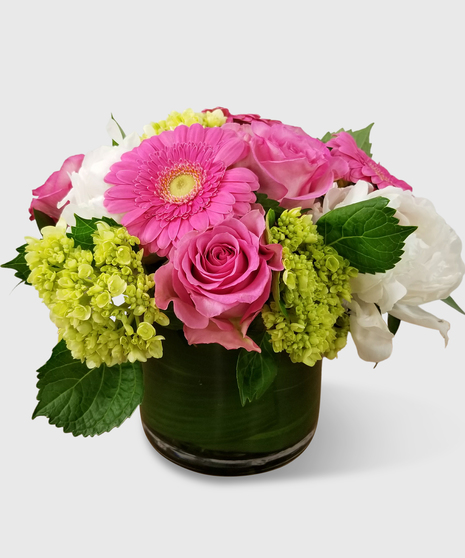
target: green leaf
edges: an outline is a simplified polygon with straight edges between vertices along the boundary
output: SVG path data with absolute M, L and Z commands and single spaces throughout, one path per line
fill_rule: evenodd
M 101 434 L 121 425 L 124 420 L 129 417 L 141 402 L 143 395 L 143 382 L 141 363 L 127 363 L 110 367 L 103 365 L 99 368 L 89 369 L 86 364 L 74 359 L 63 340 L 52 350 L 52 355 L 48 362 L 38 370 L 38 404 L 33 414 L 33 419 L 39 416 L 46 416 L 51 423 L 74 435 L 92 436 Z
M 40 231 L 46 226 L 53 226 L 56 224 L 54 219 L 46 214 L 36 209 L 33 209 L 33 212 L 36 223 Z
M 26 262 L 25 257 L 25 250 L 27 245 L 25 244 L 16 249 L 18 255 L 14 259 L 9 262 L 2 264 L 0 267 L 12 269 L 16 271 L 15 276 L 28 284 L 27 279 L 30 273 L 30 270 Z
M 401 258 L 405 239 L 417 229 L 413 226 L 400 226 L 398 219 L 394 217 L 396 210 L 387 206 L 389 199 L 378 197 L 372 199 L 356 203 L 330 211 L 321 217 L 317 223 L 318 232 L 323 236 L 325 244 L 331 246 L 342 256 L 348 259 L 352 266 L 358 269 L 362 273 L 382 273 L 394 267 Z
M 374 123 L 372 123 L 365 128 L 357 131 L 347 130 L 348 133 L 356 140 L 357 146 L 361 149 L 370 157 L 372 156 L 371 151 L 372 145 L 369 140 L 370 133 Z
M 388 315 L 388 328 L 390 332 L 394 335 L 396 334 L 400 326 L 401 322 L 401 320 L 389 314 Z
M 276 219 L 276 214 L 274 210 L 273 209 L 269 209 L 266 215 L 266 224 L 269 230 L 272 226 L 274 226 Z
M 270 208 L 266 214 L 265 221 L 265 231 L 266 243 L 271 245 L 272 241 L 271 231 L 270 229 L 274 226 L 276 219 L 276 215 L 274 210 Z
M 116 124 L 121 134 L 123 139 L 127 136 L 119 124 L 114 117 L 112 113 L 111 114 L 111 120 L 113 120 Z M 119 144 L 114 140 L 112 140 L 112 145 L 114 146 L 118 146 Z
M 89 220 L 82 218 L 75 214 L 76 225 L 71 228 L 71 236 L 75 241 L 76 244 L 81 246 L 82 249 L 91 250 L 92 252 L 94 245 L 92 236 L 97 230 L 97 223 L 102 221 L 112 226 L 119 226 L 113 219 L 106 217 L 98 218 L 93 218 Z
M 283 300 L 280 298 L 278 302 L 279 307 L 281 312 L 286 318 L 290 323 L 290 319 L 289 314 L 285 305 L 284 304 Z
M 258 400 L 272 384 L 276 376 L 278 369 L 268 332 L 264 332 L 258 344 L 262 352 L 248 351 L 241 349 L 237 360 L 236 373 L 238 387 L 242 406 L 248 401 Z
M 321 139 L 322 142 L 327 143 L 336 134 L 344 131 L 348 133 L 356 140 L 357 146 L 361 149 L 370 157 L 372 156 L 371 151 L 372 145 L 369 140 L 370 133 L 374 123 L 372 123 L 363 129 L 354 131 L 341 129 L 334 133 L 327 132 Z
M 327 132 L 321 139 L 321 140 L 323 143 L 327 143 L 335 134 L 330 132 Z
M 279 306 L 281 313 L 285 316 L 288 321 L 290 321 L 289 315 L 284 303 L 281 297 L 280 285 L 281 275 L 282 271 L 272 271 L 272 278 L 271 293 L 273 297 L 274 302 Z
M 453 299 L 453 298 L 449 296 L 445 299 L 442 299 L 442 301 L 460 313 L 465 315 L 465 313 L 458 305 Z
M 260 193 L 256 193 L 257 203 L 262 205 L 266 214 L 269 210 L 273 210 L 275 215 L 276 219 L 280 217 L 284 210 L 275 199 L 269 198 L 266 194 Z

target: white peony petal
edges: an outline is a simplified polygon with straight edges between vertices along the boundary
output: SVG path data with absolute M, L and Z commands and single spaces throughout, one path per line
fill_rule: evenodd
M 393 334 L 389 330 L 378 309 L 374 304 L 365 302 L 358 300 L 354 297 L 349 305 L 351 311 L 350 320 L 350 331 L 358 352 L 360 358 L 366 361 L 376 363 L 385 360 L 391 355 Z
M 71 180 L 73 187 L 64 199 L 60 203 L 60 207 L 69 202 L 61 213 L 70 227 L 75 225 L 74 213 L 85 219 L 98 218 L 105 216 L 112 218 L 120 224 L 122 216 L 109 213 L 104 206 L 104 193 L 110 186 L 104 180 L 112 165 L 120 160 L 123 154 L 140 145 L 140 137 L 135 132 L 123 139 L 119 146 L 103 146 L 85 155 L 80 171 L 71 174 Z
M 448 339 L 448 332 L 450 328 L 450 323 L 439 318 L 417 306 L 412 306 L 405 304 L 396 304 L 390 312 L 391 315 L 403 321 L 424 327 L 438 330 L 445 340 L 445 344 L 447 347 Z
M 383 313 L 390 311 L 394 304 L 407 294 L 407 288 L 400 282 L 393 278 L 388 282 L 385 281 L 386 274 L 377 273 L 373 275 L 360 273 L 359 275 L 351 280 L 351 286 L 352 292 L 356 293 L 360 299 L 366 302 L 376 303 L 380 308 Z

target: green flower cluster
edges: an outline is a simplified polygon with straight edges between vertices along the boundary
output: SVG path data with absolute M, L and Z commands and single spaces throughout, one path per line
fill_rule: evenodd
M 143 139 L 156 135 L 168 130 L 173 130 L 178 126 L 182 124 L 189 126 L 195 123 L 199 123 L 205 127 L 218 127 L 223 125 L 227 120 L 220 108 L 213 111 L 199 112 L 195 112 L 191 109 L 187 109 L 181 113 L 174 111 L 170 113 L 166 120 L 163 120 L 156 123 L 152 122 L 148 125 L 144 126 L 144 134 L 140 137 Z
M 324 245 L 322 236 L 319 235 L 310 215 L 301 215 L 300 208 L 282 212 L 275 226 L 268 230 L 269 242 L 280 243 L 283 247 L 283 262 L 285 270 L 274 276 L 273 294 L 274 300 L 263 308 L 262 315 L 265 326 L 270 334 L 273 348 L 275 352 L 285 351 L 289 353 L 292 362 L 302 362 L 311 367 L 324 356 L 332 360 L 346 344 L 349 327 L 349 317 L 343 305 L 343 300 L 351 300 L 350 278 L 356 276 L 358 271 L 353 267 L 331 247 Z
M 66 226 L 60 222 L 55 226 L 42 228 L 43 239 L 28 238 L 25 257 L 31 272 L 27 280 L 38 290 L 40 296 L 50 310 L 50 318 L 59 328 L 59 340 L 64 339 L 74 358 L 86 363 L 89 368 L 99 367 L 103 363 L 109 366 L 126 362 L 145 361 L 150 357 L 161 358 L 163 336 L 157 335 L 153 323 L 168 325 L 170 319 L 156 307 L 150 292 L 154 287 L 153 276 L 145 274 L 141 261 L 142 251 L 136 252 L 133 248 L 140 240 L 130 235 L 125 228 L 98 221 L 96 231 L 93 235 L 93 252 L 75 244 L 75 240 L 66 234 Z

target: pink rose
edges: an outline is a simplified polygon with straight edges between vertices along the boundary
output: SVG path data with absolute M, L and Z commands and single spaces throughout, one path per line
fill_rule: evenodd
M 315 199 L 325 194 L 330 188 L 334 182 L 347 172 L 348 164 L 341 158 L 332 156 L 330 151 L 323 142 L 307 135 L 302 129 L 282 124 L 275 124 L 271 126 L 259 121 L 252 121 L 251 126 L 251 153 L 243 166 L 248 166 L 258 175 L 260 184 L 259 192 L 267 194 L 271 198 L 277 200 L 283 207 L 288 208 L 300 207 L 305 208 L 312 207 Z
M 270 296 L 272 270 L 282 270 L 282 248 L 280 244 L 266 245 L 260 241 L 266 225 L 264 219 L 258 210 L 253 210 L 240 219 L 230 217 L 218 225 L 203 232 L 192 231 L 184 235 L 170 254 L 170 261 L 155 272 L 155 300 L 158 307 L 165 310 L 172 301 L 176 315 L 184 324 L 184 333 L 189 344 L 217 343 L 228 349 L 244 348 L 250 351 L 260 352 L 259 347 L 246 334 L 249 326 Z
M 348 170 L 342 178 L 347 181 L 355 183 L 361 180 L 371 183 L 379 189 L 389 186 L 393 186 L 398 187 L 404 190 L 412 190 L 411 186 L 404 181 L 398 179 L 392 175 L 383 167 L 372 160 L 363 150 L 358 147 L 354 138 L 348 132 L 341 132 L 327 142 L 327 146 L 332 148 L 331 154 L 339 158 L 343 158 L 348 164 Z
M 33 210 L 35 209 L 40 211 L 57 221 L 63 211 L 63 207 L 58 210 L 57 205 L 66 195 L 71 190 L 72 186 L 70 176 L 71 172 L 78 172 L 82 164 L 84 156 L 82 154 L 72 156 L 66 159 L 59 171 L 54 172 L 46 181 L 43 185 L 31 191 L 35 197 L 32 201 L 29 209 L 30 215 L 30 220 L 34 220 Z

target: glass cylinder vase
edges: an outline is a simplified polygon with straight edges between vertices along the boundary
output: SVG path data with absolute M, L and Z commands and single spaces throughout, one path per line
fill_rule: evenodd
M 143 364 L 144 380 L 144 397 L 141 406 L 142 423 L 147 437 L 156 450 L 168 459 L 183 467 L 202 473 L 226 476 L 245 475 L 263 472 L 279 467 L 291 461 L 305 450 L 315 433 L 319 412 L 321 381 L 321 360 L 312 368 L 302 364 L 293 364 L 286 353 L 277 354 L 278 370 L 275 380 L 262 397 L 242 406 L 236 379 L 236 363 L 239 351 L 226 349 L 217 344 L 189 346 L 181 331 L 166 330 L 162 333 L 165 337 L 163 358 L 150 360 Z

